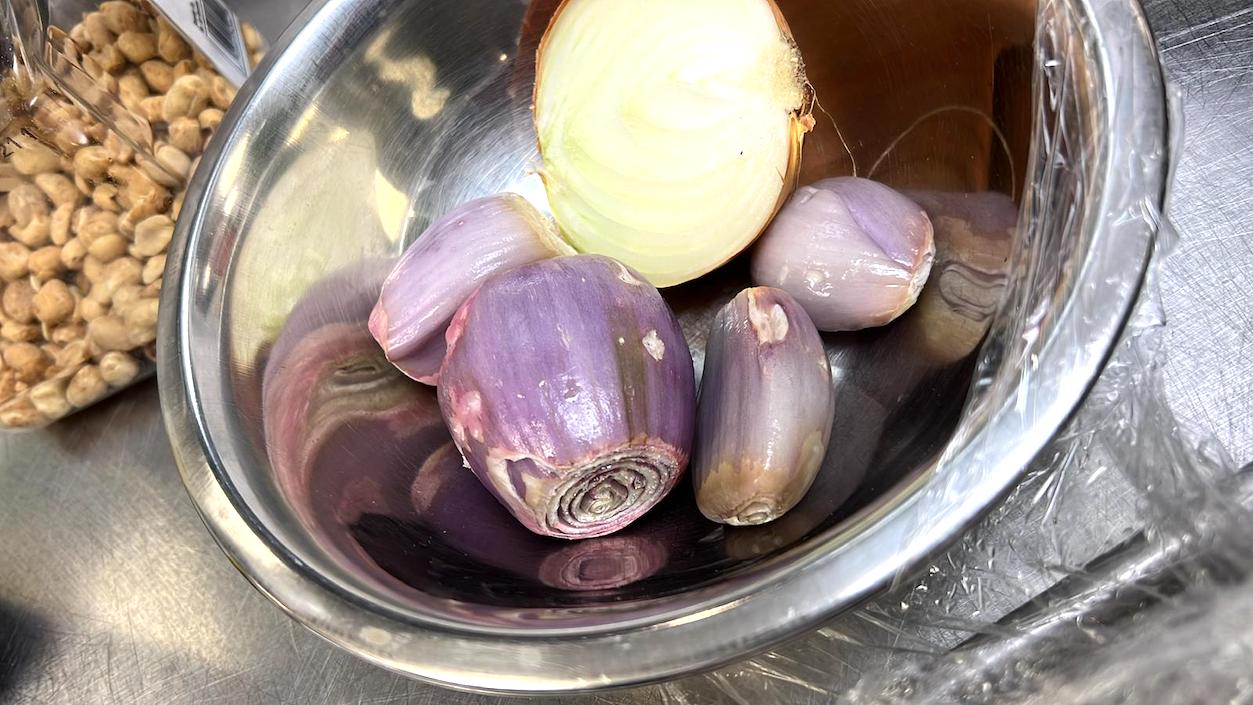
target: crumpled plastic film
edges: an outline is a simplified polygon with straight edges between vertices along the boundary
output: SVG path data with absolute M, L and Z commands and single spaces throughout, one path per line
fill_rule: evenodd
M 660 702 L 670 705 L 804 703 L 892 704 L 917 703 L 1203 703 L 1253 702 L 1253 466 L 1238 471 L 1219 445 L 1182 427 L 1167 407 L 1161 381 L 1163 312 L 1151 278 L 1136 315 L 1084 407 L 1037 459 L 1011 496 L 917 577 L 796 642 L 720 671 L 659 687 Z M 1081 565 L 1070 562 L 1096 545 L 1109 547 Z M 1111 503 L 1123 503 L 1125 512 L 1100 513 Z M 997 607 L 1022 605 L 1002 616 Z
M 1175 234 L 1151 197 L 1119 194 L 1123 210 L 1095 216 L 1154 225 L 1160 232 L 1140 301 L 1117 346 L 1081 408 L 1037 456 L 1011 494 L 923 571 L 902 575 L 888 592 L 800 639 L 743 663 L 653 689 L 656 701 L 667 705 L 840 703 L 889 705 L 899 703 L 1253 703 L 1253 465 L 1240 471 L 1217 443 L 1182 426 L 1169 409 L 1162 386 L 1164 313 L 1155 279 Z M 1099 176 L 1084 169 L 1111 138 L 1076 109 L 1092 86 L 1072 71 L 1086 31 L 1064 1 L 1040 3 L 1037 54 L 1035 158 L 1021 219 L 1033 227 L 1020 229 L 1008 309 L 1017 313 L 1013 330 L 992 332 L 966 413 L 976 416 L 1017 393 L 1022 380 L 989 375 L 1007 355 L 1027 359 L 1036 354 L 1030 329 L 1057 312 L 1027 284 L 1034 278 L 1065 278 L 1068 272 L 1044 270 L 1049 260 L 1032 256 L 1040 247 L 1071 247 L 1087 213 L 1075 204 Z M 1137 75 L 1114 76 L 1113 100 L 1130 102 Z M 1143 155 L 1145 163 L 1115 166 L 1142 169 L 1163 155 Z M 1116 38 L 1107 38 L 1106 51 L 1120 51 Z M 949 453 L 959 452 L 966 438 L 957 437 Z M 1079 292 L 1076 305 L 1101 291 Z

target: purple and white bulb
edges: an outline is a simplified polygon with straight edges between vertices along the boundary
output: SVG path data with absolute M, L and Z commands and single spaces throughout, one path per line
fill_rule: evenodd
M 808 315 L 787 292 L 765 287 L 745 289 L 717 313 L 709 336 L 699 399 L 696 451 L 692 471 L 698 507 L 707 518 L 720 523 L 740 526 L 762 524 L 778 518 L 797 505 L 810 488 L 820 470 L 832 429 L 834 397 L 830 368 L 821 339 Z
M 695 415 L 694 371 L 691 356 L 677 320 L 656 289 L 634 270 L 604 256 L 581 255 L 555 258 L 524 265 L 490 278 L 464 302 L 447 330 L 447 355 L 440 373 L 439 396 L 443 417 L 466 461 L 478 478 L 525 527 L 538 534 L 570 539 L 602 536 L 623 528 L 652 508 L 676 485 L 690 457 Z
M 459 306 L 487 277 L 520 265 L 573 252 L 561 239 L 554 225 L 519 195 L 505 193 L 478 199 L 461 205 L 427 228 L 406 251 L 384 283 L 379 299 L 369 317 L 369 330 L 382 347 L 390 361 L 406 375 L 422 383 L 435 385 L 445 352 L 445 329 Z
M 810 316 L 819 331 L 847 331 L 885 325 L 912 307 L 929 275 L 935 251 L 933 226 L 922 208 L 897 191 L 873 181 L 852 177 L 829 178 L 798 189 L 783 207 L 756 246 L 752 256 L 752 277 L 755 284 L 781 289 L 791 294 Z

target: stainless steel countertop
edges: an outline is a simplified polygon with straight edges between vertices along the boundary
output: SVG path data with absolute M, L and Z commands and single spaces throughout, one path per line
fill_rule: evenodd
M 381 671 L 331 647 L 287 618 L 230 566 L 200 523 L 178 479 L 161 422 L 154 382 L 148 382 L 48 430 L 0 437 L 0 702 L 25 703 L 496 703 L 494 698 L 446 692 Z M 1253 459 L 1253 377 L 1249 366 L 1253 299 L 1244 283 L 1253 280 L 1253 20 L 1248 0 L 1149 0 L 1147 9 L 1173 76 L 1184 94 L 1185 146 L 1171 213 L 1183 236 L 1160 281 L 1169 317 L 1167 387 L 1177 413 L 1197 428 L 1215 434 L 1241 463 Z M 291 0 L 235 1 L 243 14 L 272 37 L 296 10 Z M 636 702 L 653 702 L 656 691 L 642 691 Z

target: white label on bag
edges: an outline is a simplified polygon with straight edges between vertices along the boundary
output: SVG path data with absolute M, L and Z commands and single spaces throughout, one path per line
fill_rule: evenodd
M 220 0 L 152 0 L 153 4 L 182 35 L 190 43 L 213 63 L 215 69 L 236 86 L 242 85 L 249 72 L 249 64 L 238 20 L 234 13 Z

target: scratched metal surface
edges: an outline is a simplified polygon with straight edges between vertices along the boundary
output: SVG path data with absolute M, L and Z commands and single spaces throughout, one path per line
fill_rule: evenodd
M 415 703 L 501 703 L 495 698 L 450 693 L 392 675 L 348 656 L 299 627 L 248 585 L 223 557 L 202 526 L 178 480 L 162 428 L 154 382 L 146 383 L 45 432 L 0 437 L 0 703 Z M 1184 94 L 1187 150 L 1180 168 L 1172 215 L 1185 235 L 1161 282 L 1172 322 L 1168 339 L 1170 393 L 1180 415 L 1217 434 L 1243 463 L 1253 455 L 1253 380 L 1247 363 L 1253 298 L 1244 285 L 1253 274 L 1253 139 L 1253 9 L 1246 0 L 1150 1 L 1147 9 L 1169 65 Z M 1047 576 L 1025 574 L 1022 583 L 969 605 L 971 611 L 1005 613 L 1047 583 Z M 290 0 L 263 3 L 237 0 L 244 14 L 273 36 L 296 10 Z M 1110 485 L 1107 504 L 1092 511 L 1113 526 L 1134 514 L 1126 488 Z M 862 662 L 840 668 L 872 668 L 891 656 L 886 650 L 864 650 Z M 659 702 L 656 690 L 613 697 L 643 704 Z M 574 698 L 559 702 L 583 705 L 595 700 Z
M 1170 360 L 1166 370 L 1167 392 L 1178 415 L 1217 436 L 1241 464 L 1253 459 L 1253 286 L 1253 170 L 1253 3 L 1248 0 L 1148 0 L 1147 10 L 1171 75 L 1182 90 L 1185 110 L 1184 151 L 1170 213 L 1183 236 L 1162 277 L 1162 290 L 1170 322 L 1166 346 Z

